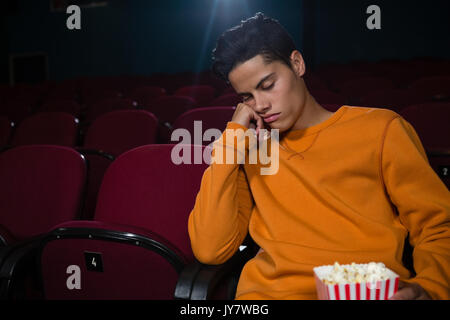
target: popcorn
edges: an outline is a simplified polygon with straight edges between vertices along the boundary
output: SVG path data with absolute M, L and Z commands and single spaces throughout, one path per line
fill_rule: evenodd
M 314 271 L 319 299 L 326 300 L 384 300 L 389 298 L 398 290 L 398 282 L 399 276 L 389 269 L 382 263 L 371 262 L 366 264 L 359 264 L 353 263 L 349 265 L 341 265 L 336 261 L 334 265 L 324 266 L 314 268 Z
M 390 274 L 388 270 L 383 263 L 379 263 L 371 262 L 367 264 L 359 264 L 353 263 L 350 265 L 341 265 L 337 262 L 335 262 L 332 272 L 328 273 L 322 280 L 326 284 L 338 284 L 353 283 L 370 282 L 383 281 L 388 279 Z

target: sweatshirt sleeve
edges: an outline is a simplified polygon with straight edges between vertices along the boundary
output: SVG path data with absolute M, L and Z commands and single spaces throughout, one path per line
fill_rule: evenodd
M 244 156 L 248 149 L 245 143 L 244 132 L 248 129 L 236 123 L 228 122 L 226 129 L 222 135 L 214 144 L 212 157 L 217 156 L 223 150 L 223 163 L 214 162 L 206 169 L 202 178 L 200 189 L 197 195 L 194 207 L 190 214 L 188 222 L 188 228 L 192 249 L 195 256 L 200 262 L 207 264 L 221 264 L 230 258 L 238 249 L 247 235 L 250 216 L 253 206 L 253 200 L 244 171 L 239 161 L 225 161 L 226 153 L 232 150 L 238 158 Z M 235 130 L 236 138 L 227 141 L 225 132 L 229 130 Z
M 396 117 L 388 124 L 385 134 L 382 152 L 382 176 L 388 193 L 392 202 L 397 208 L 400 221 L 409 231 L 410 242 L 413 248 L 413 260 L 416 276 L 408 281 L 417 283 L 422 286 L 433 299 L 450 299 L 450 192 L 429 164 L 426 153 L 418 136 L 411 124 L 401 117 Z

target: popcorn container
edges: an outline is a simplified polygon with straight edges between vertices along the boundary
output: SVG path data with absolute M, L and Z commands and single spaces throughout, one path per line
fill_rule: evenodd
M 335 284 L 326 284 L 320 279 L 323 279 L 325 275 L 333 271 L 333 265 L 323 266 L 314 268 L 314 273 L 318 297 L 319 300 L 387 300 L 397 292 L 398 288 L 399 276 L 388 268 L 388 279 L 382 281 L 370 282 Z

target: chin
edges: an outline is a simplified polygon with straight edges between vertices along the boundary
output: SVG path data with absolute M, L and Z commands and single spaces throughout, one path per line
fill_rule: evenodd
M 279 124 L 275 122 L 275 123 L 268 124 L 266 125 L 269 130 L 273 130 L 275 129 L 279 130 L 280 135 L 281 133 L 290 130 L 283 125 L 284 124 Z

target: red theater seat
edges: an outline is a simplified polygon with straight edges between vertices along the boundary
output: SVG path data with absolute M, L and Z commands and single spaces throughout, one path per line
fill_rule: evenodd
M 214 87 L 207 85 L 192 85 L 190 86 L 186 86 L 179 88 L 175 91 L 174 95 L 179 96 L 186 96 L 191 97 L 196 100 L 199 107 L 208 105 L 216 96 L 216 90 Z
M 310 90 L 311 95 L 314 97 L 319 104 L 338 104 L 342 105 L 347 103 L 348 101 L 346 97 L 344 95 L 336 93 L 330 91 L 320 90 L 314 91 L 316 90 Z
M 86 167 L 84 158 L 76 151 L 67 147 L 47 145 L 33 145 L 16 147 L 0 153 L 0 224 L 3 230 L 7 230 L 9 235 L 0 234 L 8 245 L 49 231 L 53 226 L 68 220 L 73 220 L 79 217 L 86 177 Z
M 70 114 L 62 112 L 39 112 L 23 120 L 18 126 L 12 138 L 11 144 L 15 146 L 19 145 L 36 144 L 49 144 L 67 146 L 75 146 L 77 141 L 79 120 Z
M 197 106 L 197 102 L 192 97 L 186 96 L 163 96 L 153 101 L 150 105 L 144 106 L 144 110 L 145 109 L 155 114 L 160 122 L 163 123 L 168 122 L 166 123 L 172 124 L 176 119 L 179 116 L 185 112 Z
M 102 150 L 117 156 L 126 151 L 138 146 L 155 143 L 156 139 L 157 121 L 155 115 L 150 112 L 143 110 L 118 110 L 104 114 L 96 119 L 88 129 L 86 135 L 83 146 L 84 148 Z
M 18 98 L 6 98 L 0 106 L 0 115 L 6 116 L 12 121 L 16 123 L 20 123 L 24 119 L 31 115 L 35 107 L 35 102 L 25 97 L 20 97 Z
M 338 92 L 339 92 L 347 97 L 353 97 L 358 98 L 369 92 L 384 90 L 385 91 L 394 89 L 395 85 L 391 80 L 385 78 L 375 77 L 367 77 L 363 78 L 348 80 L 336 85 Z
M 52 100 L 46 100 L 43 104 L 39 109 L 39 112 L 63 112 L 68 113 L 72 115 L 78 119 L 81 115 L 81 105 L 77 103 L 77 102 L 73 100 L 59 99 L 54 99 Z
M 173 126 L 174 130 L 181 128 L 188 130 L 190 134 L 192 144 L 197 144 L 195 138 L 201 140 L 199 144 L 209 145 L 212 141 L 203 141 L 202 137 L 197 137 L 194 128 L 194 122 L 199 120 L 201 127 L 200 134 L 203 135 L 207 129 L 216 129 L 221 132 L 225 129 L 228 122 L 230 122 L 235 111 L 235 107 L 218 106 L 218 107 L 197 108 L 188 111 L 178 117 Z
M 392 90 L 380 90 L 369 92 L 362 96 L 359 104 L 363 106 L 385 108 L 393 110 L 398 112 L 403 108 L 407 106 L 412 105 L 419 104 L 426 101 L 423 96 L 423 95 L 414 90 L 402 89 L 396 89 Z
M 150 112 L 143 110 L 119 110 L 104 114 L 96 119 L 88 129 L 84 141 L 83 147 L 77 149 L 84 154 L 89 163 L 87 194 L 83 212 L 83 219 L 91 219 L 94 213 L 98 192 L 105 172 L 111 163 L 116 157 L 125 152 L 139 146 L 156 143 L 158 122 L 155 116 Z
M 242 98 L 238 95 L 234 93 L 230 93 L 232 94 L 228 94 L 222 95 L 212 100 L 209 104 L 211 106 L 232 106 L 236 107 L 238 104 L 242 102 Z
M 400 113 L 407 121 L 411 123 L 419 136 L 426 150 L 446 149 L 450 149 L 450 127 L 448 124 L 450 117 L 450 103 L 428 103 L 426 104 L 420 104 L 407 107 L 401 110 Z
M 436 76 L 434 77 L 421 78 L 415 81 L 409 86 L 409 90 L 415 91 L 421 94 L 429 101 L 441 101 L 450 100 L 450 76 Z
M 88 107 L 83 123 L 90 123 L 95 120 L 99 116 L 113 111 L 120 110 L 131 110 L 137 108 L 137 102 L 133 100 L 124 98 L 109 98 L 100 100 Z
M 166 91 L 164 88 L 156 86 L 139 86 L 133 90 L 129 97 L 130 99 L 135 101 L 137 102 L 139 106 L 144 106 L 150 104 L 156 99 L 166 95 Z
M 175 164 L 172 160 L 172 150 L 175 145 L 154 145 L 139 147 L 123 154 L 112 163 L 105 175 L 101 188 L 95 214 L 95 221 L 76 221 L 60 224 L 42 243 L 42 250 L 39 260 L 45 299 L 172 299 L 179 274 L 186 265 L 194 260 L 187 229 L 187 220 L 195 202 L 195 197 L 199 189 L 202 176 L 208 164 Z M 70 274 L 76 272 L 81 278 L 78 288 L 76 280 L 68 281 Z M 190 146 L 193 155 L 196 151 L 205 152 L 205 146 Z

